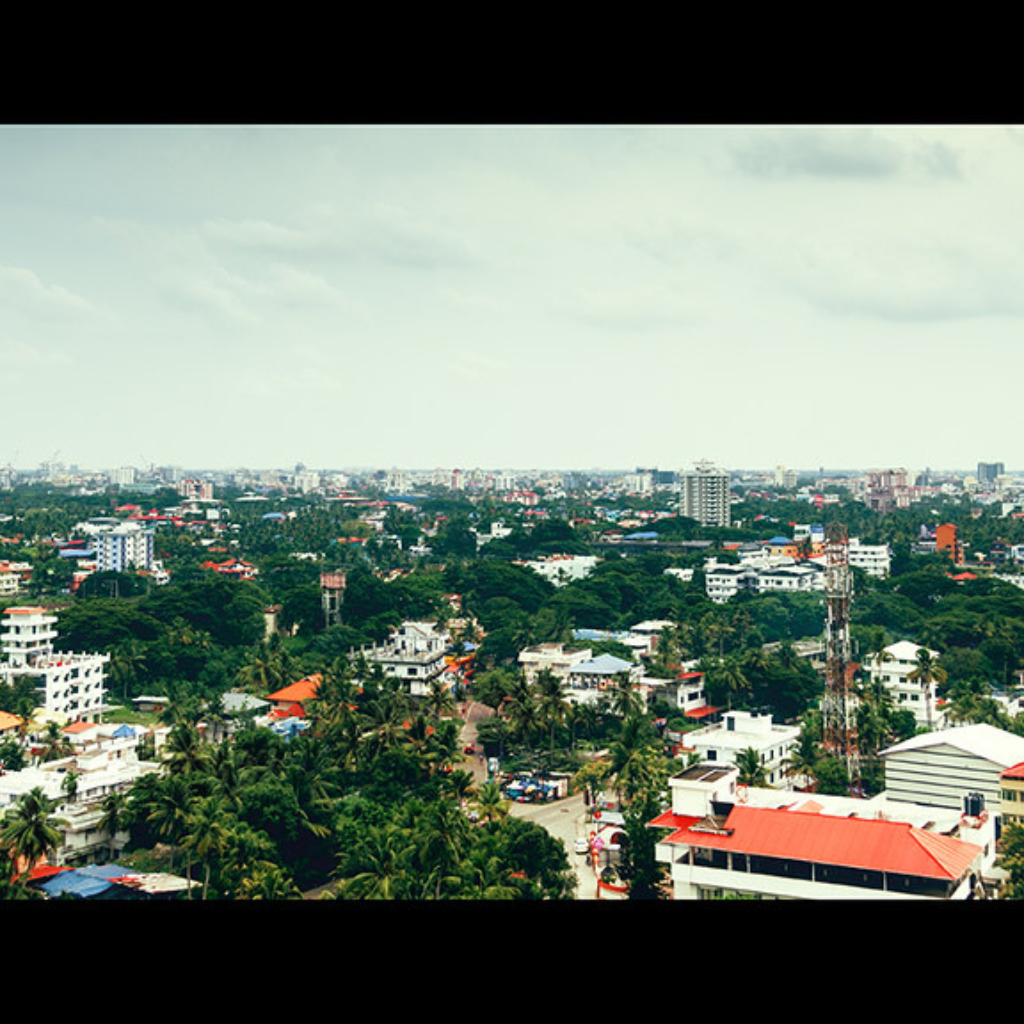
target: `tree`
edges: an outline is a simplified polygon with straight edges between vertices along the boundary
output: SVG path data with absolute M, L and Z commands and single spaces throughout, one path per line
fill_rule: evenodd
M 203 885 L 203 900 L 207 899 L 208 893 L 212 861 L 224 852 L 229 843 L 229 829 L 223 803 L 218 796 L 206 796 L 198 799 L 193 806 L 184 827 L 184 834 L 181 840 L 181 847 L 198 858 L 203 865 L 204 878 Z
M 53 817 L 55 803 L 47 797 L 41 787 L 35 787 L 21 796 L 0 822 L 0 847 L 10 861 L 17 875 L 28 871 L 62 844 L 62 834 L 58 826 L 59 820 Z
M 756 749 L 749 747 L 738 752 L 736 763 L 738 770 L 738 776 L 737 780 L 739 784 L 756 787 L 762 787 L 766 784 L 767 778 L 766 770 L 760 754 Z
M 913 680 L 920 683 L 925 700 L 927 729 L 931 730 L 933 716 L 932 683 L 941 684 L 945 682 L 947 677 L 946 671 L 939 665 L 937 659 L 934 659 L 930 650 L 924 647 L 918 647 L 915 666 L 907 675 L 908 680 Z

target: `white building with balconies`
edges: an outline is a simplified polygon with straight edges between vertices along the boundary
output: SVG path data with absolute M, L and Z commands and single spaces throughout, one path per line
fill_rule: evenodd
M 106 706 L 105 667 L 111 658 L 108 654 L 59 652 L 54 649 L 57 617 L 42 607 L 7 607 L 0 642 L 5 660 L 0 664 L 0 684 L 11 685 L 17 678 L 26 677 L 35 680 L 40 706 L 50 714 L 72 721 L 97 721 Z

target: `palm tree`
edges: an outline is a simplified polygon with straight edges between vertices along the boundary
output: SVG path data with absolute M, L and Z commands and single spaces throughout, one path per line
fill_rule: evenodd
M 909 672 L 907 676 L 908 680 L 918 681 L 921 685 L 925 700 L 926 712 L 926 721 L 928 729 L 932 729 L 932 683 L 940 685 L 946 681 L 947 673 L 932 656 L 932 652 L 928 648 L 919 647 L 917 651 L 915 668 Z
M 109 835 L 109 850 L 110 858 L 114 859 L 117 834 L 124 829 L 130 819 L 128 812 L 128 798 L 124 790 L 114 790 L 105 797 L 101 804 L 103 815 L 100 821 L 100 828 Z
M 549 729 L 550 755 L 554 754 L 556 728 L 564 722 L 570 710 L 571 706 L 564 693 L 561 680 L 549 669 L 545 668 L 538 673 L 533 684 L 540 718 L 548 723 Z
M 224 852 L 229 842 L 229 830 L 223 803 L 218 796 L 204 796 L 195 801 L 184 825 L 184 832 L 180 846 L 190 854 L 194 853 L 202 863 L 204 871 L 203 892 L 202 899 L 207 900 L 212 861 Z
M 738 770 L 737 782 L 742 785 L 757 787 L 765 787 L 767 780 L 767 773 L 760 754 L 755 748 L 749 747 L 738 752 L 736 760 L 736 766 Z
M 198 728 L 192 722 L 180 721 L 169 730 L 165 747 L 165 758 L 168 771 L 172 774 L 179 773 L 189 775 L 200 772 L 208 766 L 210 759 L 210 750 L 205 745 Z
M 55 803 L 47 797 L 41 787 L 35 787 L 21 796 L 0 822 L 0 847 L 10 860 L 17 874 L 27 872 L 51 852 L 59 848 L 64 838 L 59 828 L 60 820 L 53 818 Z
M 481 820 L 486 822 L 503 820 L 508 816 L 511 806 L 511 802 L 503 796 L 500 785 L 495 780 L 488 780 L 480 785 L 472 805 L 477 812 Z
M 707 672 L 708 682 L 724 691 L 727 696 L 728 707 L 732 708 L 732 699 L 735 694 L 744 693 L 750 689 L 750 683 L 738 659 L 733 656 L 727 656 L 719 659 L 711 665 Z
M 410 851 L 408 836 L 405 831 L 396 825 L 371 826 L 357 853 L 349 856 L 358 857 L 360 870 L 349 876 L 339 875 L 338 893 L 344 898 L 380 900 L 400 899 L 406 889 Z
M 609 748 L 611 769 L 615 777 L 615 787 L 622 803 L 629 803 L 635 794 L 640 791 L 648 776 L 649 765 L 645 758 L 655 749 L 656 737 L 649 721 L 640 714 L 632 714 L 624 720 L 619 734 Z
M 169 843 L 172 850 L 171 865 L 174 859 L 173 851 L 181 836 L 185 834 L 189 824 L 194 798 L 185 776 L 176 773 L 160 780 L 159 784 L 153 792 L 149 794 L 146 818 L 154 828 L 157 836 Z
M 783 769 L 786 775 L 793 779 L 802 781 L 806 787 L 813 788 L 814 784 L 816 766 L 820 758 L 820 750 L 811 730 L 802 727 L 797 743 L 790 751 L 784 760 Z
M 643 696 L 635 684 L 629 672 L 625 671 L 614 674 L 612 686 L 609 696 L 609 709 L 611 713 L 624 720 L 643 711 L 644 705 Z
M 443 885 L 457 881 L 464 854 L 469 840 L 470 825 L 468 819 L 458 806 L 447 800 L 438 800 L 429 805 L 418 819 L 416 832 L 418 860 L 426 874 L 433 882 L 433 897 L 439 900 Z

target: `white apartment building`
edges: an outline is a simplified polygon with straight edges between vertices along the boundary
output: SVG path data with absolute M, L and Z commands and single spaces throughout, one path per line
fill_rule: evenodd
M 5 660 L 0 666 L 0 683 L 10 686 L 17 677 L 28 677 L 36 680 L 41 706 L 49 713 L 75 721 L 96 721 L 105 707 L 105 667 L 111 657 L 106 654 L 86 654 L 54 652 L 53 642 L 58 635 L 55 627 L 58 618 L 41 607 L 10 607 L 5 610 L 5 619 L 0 639 Z
M 709 598 L 718 603 L 726 602 L 743 590 L 759 593 L 816 591 L 824 589 L 826 572 L 824 565 L 814 560 L 797 561 L 779 556 L 762 565 L 756 563 L 727 564 L 711 559 L 705 565 L 705 589 Z
M 918 651 L 925 650 L 921 646 L 908 641 L 900 641 L 886 647 L 881 654 L 865 660 L 864 666 L 868 671 L 871 681 L 883 683 L 891 693 L 896 710 L 912 711 L 918 726 L 934 728 L 941 727 L 943 718 L 937 701 L 937 684 L 933 681 L 926 686 L 922 681 L 910 678 L 910 674 L 918 667 Z M 938 652 L 928 650 L 933 660 L 938 658 Z
M 92 542 L 95 554 L 97 572 L 126 572 L 134 570 L 150 571 L 154 566 L 154 532 L 138 522 L 122 521 L 113 526 L 98 529 L 93 533 Z
M 729 473 L 706 462 L 698 462 L 694 470 L 680 473 L 680 514 L 696 520 L 703 526 L 729 526 L 731 519 Z
M 785 768 L 787 758 L 800 739 L 800 726 L 775 724 L 771 715 L 731 709 L 726 713 L 721 722 L 686 733 L 684 740 L 686 747 L 702 762 L 722 766 L 735 766 L 739 753 L 750 748 L 756 750 L 765 771 L 765 780 L 768 785 L 782 787 L 788 784 Z
M 408 684 L 410 694 L 414 696 L 429 695 L 431 683 L 443 675 L 446 665 L 445 655 L 451 643 L 448 635 L 437 631 L 433 623 L 423 622 L 406 622 L 388 638 L 386 643 L 361 651 L 368 660 L 380 664 L 387 675 Z
M 566 555 L 553 555 L 538 559 L 516 563 L 526 566 L 542 576 L 556 586 L 561 586 L 586 577 L 593 571 L 599 560 L 596 556 L 582 555 Z
M 857 538 L 850 538 L 848 546 L 848 560 L 851 567 L 860 568 L 868 574 L 875 577 L 884 578 L 889 575 L 891 564 L 891 551 L 889 545 L 885 544 L 872 545 L 863 543 Z

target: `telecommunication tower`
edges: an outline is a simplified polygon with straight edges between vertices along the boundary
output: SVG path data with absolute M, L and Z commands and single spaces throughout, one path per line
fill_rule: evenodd
M 849 567 L 849 544 L 845 525 L 831 522 L 826 529 L 826 681 L 822 707 L 823 727 L 823 745 L 826 752 L 842 759 L 846 764 L 852 787 L 859 783 L 859 761 L 856 738 L 856 726 L 851 688 L 852 664 L 849 626 L 852 595 L 852 579 Z
M 320 578 L 321 597 L 325 624 L 328 627 L 338 624 L 341 620 L 341 610 L 346 582 L 346 573 L 338 571 L 322 572 Z

